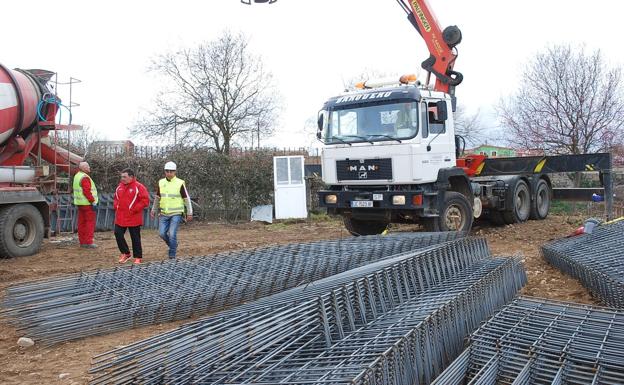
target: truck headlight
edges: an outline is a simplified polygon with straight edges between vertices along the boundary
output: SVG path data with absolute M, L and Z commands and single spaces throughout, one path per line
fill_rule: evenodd
M 336 204 L 337 202 L 337 195 L 330 194 L 332 195 L 326 195 L 325 198 L 325 203 L 328 204 Z
M 395 195 L 392 197 L 392 201 L 393 205 L 405 205 L 406 199 L 405 195 Z

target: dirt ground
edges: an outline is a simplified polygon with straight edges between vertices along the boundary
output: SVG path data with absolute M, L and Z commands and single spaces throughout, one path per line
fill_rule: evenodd
M 0 384 L 84 384 L 90 379 L 88 372 L 93 357 L 123 345 L 175 328 L 187 320 L 135 329 L 104 336 L 92 337 L 47 348 L 39 345 L 25 349 L 17 346 L 16 341 L 20 336 L 12 326 L 0 321 Z M 597 303 L 579 282 L 564 275 L 546 263 L 539 253 L 539 246 L 548 241 L 569 233 L 580 225 L 580 218 L 552 216 L 543 221 L 530 221 L 526 223 L 501 227 L 491 227 L 487 222 L 474 224 L 473 235 L 486 237 L 494 255 L 523 255 L 529 280 L 522 294 L 587 303 Z M 257 223 L 233 225 L 195 223 L 182 227 L 179 236 L 180 243 L 179 256 L 204 255 L 226 250 L 249 248 L 263 245 L 335 238 L 349 236 L 339 221 L 308 221 L 308 222 L 266 225 Z M 34 256 L 0 261 L 0 298 L 7 286 L 20 282 L 61 274 L 114 266 L 118 253 L 112 233 L 97 233 L 96 242 L 100 247 L 95 250 L 79 249 L 71 237 L 61 241 L 47 242 L 41 252 Z M 145 261 L 160 260 L 166 258 L 166 250 L 155 230 L 142 231 Z M 413 230 L 408 225 L 393 229 L 399 231 Z

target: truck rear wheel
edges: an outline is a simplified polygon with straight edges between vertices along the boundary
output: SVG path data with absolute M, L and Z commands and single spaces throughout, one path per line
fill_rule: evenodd
M 40 212 L 33 206 L 29 204 L 19 204 L 6 207 L 0 210 L 0 257 L 16 257 L 32 255 L 36 253 L 40 249 L 44 235 L 44 222 Z
M 502 212 L 505 223 L 510 224 L 524 222 L 529 219 L 531 208 L 530 190 L 527 184 L 524 180 L 518 180 L 514 189 L 512 197 L 512 206 L 511 210 Z
M 551 192 L 547 182 L 543 179 L 540 179 L 537 184 L 535 190 L 535 195 L 532 200 L 531 207 L 530 218 L 533 219 L 544 220 L 548 215 L 550 206 L 550 202 Z
M 449 191 L 444 194 L 444 200 L 439 217 L 431 218 L 423 218 L 423 225 L 426 231 L 458 231 L 467 232 L 471 229 L 473 221 L 473 215 L 470 203 L 464 195 L 457 192 Z
M 354 219 L 349 217 L 344 217 L 343 221 L 347 230 L 354 236 L 369 235 L 373 235 L 380 234 L 387 229 L 389 223 L 387 222 L 366 221 Z

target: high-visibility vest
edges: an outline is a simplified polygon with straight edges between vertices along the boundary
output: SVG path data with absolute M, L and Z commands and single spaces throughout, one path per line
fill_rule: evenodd
M 73 183 L 73 191 L 74 205 L 79 206 L 86 206 L 91 204 L 84 194 L 82 189 L 81 182 L 83 178 L 88 178 L 91 183 L 91 193 L 95 199 L 93 204 L 97 204 L 99 200 L 98 197 L 98 193 L 95 184 L 88 174 L 80 171 L 74 176 Z
M 160 203 L 160 211 L 165 215 L 183 214 L 185 209 L 184 201 L 180 192 L 183 185 L 185 184 L 184 180 L 174 177 L 170 181 L 164 178 L 159 181 Z

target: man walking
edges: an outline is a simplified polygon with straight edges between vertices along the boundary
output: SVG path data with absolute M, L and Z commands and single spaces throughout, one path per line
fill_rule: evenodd
M 169 247 L 168 255 L 170 259 L 175 259 L 178 244 L 177 239 L 177 233 L 180 222 L 184 219 L 185 211 L 186 211 L 186 221 L 192 221 L 192 204 L 184 180 L 177 178 L 176 175 L 177 167 L 175 163 L 170 161 L 165 164 L 165 178 L 162 178 L 158 183 L 155 200 L 150 214 L 153 219 L 158 212 L 159 214 L 159 235 Z
M 78 234 L 80 247 L 87 248 L 95 248 L 98 246 L 93 243 L 93 238 L 96 222 L 96 215 L 98 200 L 98 195 L 96 185 L 88 174 L 91 168 L 87 162 L 79 162 L 79 172 L 74 176 L 73 183 L 73 196 L 74 204 L 78 209 Z
M 132 250 L 135 264 L 140 264 L 142 260 L 142 253 L 140 229 L 143 224 L 143 210 L 149 206 L 149 195 L 146 187 L 137 181 L 133 170 L 129 169 L 125 169 L 121 172 L 120 183 L 116 189 L 114 198 L 115 220 L 115 227 L 114 232 L 117 244 L 121 254 L 119 258 L 119 263 L 123 264 L 132 257 L 125 238 L 126 229 L 130 234 L 132 245 Z

